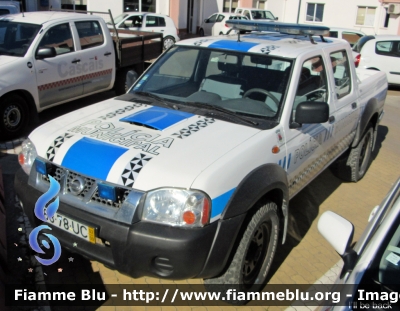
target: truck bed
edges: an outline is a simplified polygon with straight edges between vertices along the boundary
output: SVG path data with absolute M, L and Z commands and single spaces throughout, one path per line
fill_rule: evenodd
M 362 106 L 366 104 L 371 98 L 375 97 L 378 101 L 382 101 L 382 105 L 387 91 L 387 87 L 386 76 L 384 72 L 369 69 L 357 68 L 356 70 L 358 81 L 358 85 L 360 94 L 360 102 Z
M 148 32 L 124 30 L 118 29 L 118 36 L 116 36 L 114 31 L 110 30 L 118 56 L 119 61 L 118 66 L 121 67 L 131 66 L 149 60 L 156 58 L 162 53 L 163 47 L 162 40 L 163 36 L 162 33 Z

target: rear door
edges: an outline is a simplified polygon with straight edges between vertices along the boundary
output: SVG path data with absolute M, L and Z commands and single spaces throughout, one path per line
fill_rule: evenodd
M 36 49 L 45 48 L 54 48 L 56 52 L 56 56 L 51 58 L 41 59 L 35 59 L 35 64 L 36 76 L 38 88 L 38 95 L 41 108 L 63 101 L 69 100 L 83 94 L 83 86 L 79 76 L 77 66 L 79 62 L 79 51 L 77 51 L 76 44 L 73 39 L 72 30 L 73 23 L 64 22 L 52 26 L 46 30 L 41 35 L 42 37 Z
M 144 14 L 144 22 L 143 26 L 141 30 L 143 31 L 154 32 L 158 32 L 163 33 L 163 37 L 168 35 L 166 32 L 166 22 L 164 17 L 160 16 L 146 14 L 145 16 Z
M 376 42 L 375 49 L 375 53 L 373 61 L 380 70 L 387 73 L 388 82 L 391 84 L 400 84 L 400 41 L 389 40 L 387 41 L 380 41 Z M 372 66 L 372 60 L 371 58 L 371 68 Z
M 75 21 L 75 27 L 79 41 L 79 53 L 77 57 L 78 62 L 76 66 L 76 72 L 83 84 L 83 94 L 87 94 L 112 87 L 113 78 L 115 75 L 115 54 L 113 44 L 106 41 L 105 32 L 109 30 L 107 28 L 103 29 L 101 23 L 96 20 Z

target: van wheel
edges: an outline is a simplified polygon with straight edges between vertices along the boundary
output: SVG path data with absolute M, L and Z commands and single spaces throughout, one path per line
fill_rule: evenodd
M 272 202 L 268 202 L 257 210 L 253 215 L 247 226 L 234 255 L 232 260 L 224 274 L 218 277 L 204 280 L 204 284 L 207 290 L 212 291 L 221 290 L 221 285 L 225 285 L 226 289 L 232 287 L 240 291 L 260 291 L 264 285 L 275 254 L 278 241 L 279 231 L 279 218 L 277 212 L 277 205 Z M 239 303 L 234 301 L 229 301 L 232 303 Z
M 331 169 L 334 174 L 338 177 L 345 181 L 357 182 L 362 179 L 365 175 L 369 167 L 371 162 L 372 150 L 374 138 L 374 131 L 371 125 L 366 131 L 361 139 L 358 143 L 356 147 L 347 152 L 345 156 L 342 157 L 337 160 L 331 165 Z
M 1 135 L 0 140 L 7 139 L 17 138 L 24 133 L 29 123 L 28 112 L 28 107 L 26 102 L 24 98 L 16 94 L 11 94 L 4 97 L 0 102 L 0 115 L 1 119 L 0 126 L 0 133 L 5 133 Z
M 165 50 L 169 48 L 175 43 L 175 39 L 172 36 L 168 36 L 163 39 L 163 46 L 164 50 Z

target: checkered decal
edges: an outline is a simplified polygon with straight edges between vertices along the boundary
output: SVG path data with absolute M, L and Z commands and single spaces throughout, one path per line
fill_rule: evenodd
M 112 73 L 112 69 L 108 69 L 103 71 L 92 73 L 85 75 L 68 79 L 54 82 L 38 86 L 39 93 L 41 91 L 42 91 L 60 87 L 68 85 L 73 84 L 98 77 L 111 74 Z
M 122 182 L 124 186 L 133 187 L 134 183 L 137 178 L 138 175 L 141 170 L 152 158 L 152 157 L 142 153 L 141 153 L 137 155 L 127 164 L 120 178 L 119 183 L 121 183 Z
M 136 108 L 140 107 L 144 107 L 146 106 L 145 104 L 135 103 L 132 105 L 130 105 L 125 107 L 121 109 L 119 109 L 113 112 L 111 112 L 103 116 L 97 117 L 103 120 L 107 120 L 106 119 L 115 117 L 118 114 L 122 114 L 128 111 L 130 111 Z
M 52 161 L 54 158 L 58 150 L 65 141 L 65 140 L 70 138 L 74 136 L 73 135 L 66 133 L 64 135 L 60 136 L 57 137 L 53 142 L 48 149 L 46 153 L 47 157 L 48 160 Z
M 206 127 L 211 124 L 215 122 L 215 119 L 211 118 L 205 118 L 202 120 L 198 121 L 194 124 L 189 125 L 187 128 L 184 128 L 182 129 L 177 133 L 172 134 L 172 136 L 176 136 L 177 138 L 181 138 L 181 139 L 185 138 L 198 131 L 202 128 Z

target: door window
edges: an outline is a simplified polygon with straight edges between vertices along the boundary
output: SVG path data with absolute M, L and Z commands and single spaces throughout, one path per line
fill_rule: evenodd
M 163 17 L 153 16 L 147 16 L 146 19 L 146 27 L 164 27 L 166 26 L 165 19 Z
M 90 48 L 101 45 L 104 43 L 104 38 L 102 30 L 99 23 L 96 21 L 85 21 L 81 22 L 75 22 L 76 26 L 80 40 L 81 47 L 82 51 L 84 49 Z
M 323 60 L 321 56 L 317 56 L 310 59 L 306 60 L 303 64 L 300 75 L 295 99 L 293 110 L 295 110 L 298 104 L 305 101 L 310 101 L 327 102 L 327 80 L 326 69 Z
M 399 49 L 400 43 L 400 41 L 380 41 L 382 42 L 377 42 L 376 45 L 375 50 L 376 54 L 383 55 L 387 56 L 400 57 Z
M 217 19 L 216 22 L 221 22 L 224 18 L 225 16 L 221 14 L 220 14 Z
M 342 51 L 334 52 L 330 54 L 330 56 L 335 84 L 335 92 L 338 99 L 342 98 L 351 92 L 351 79 L 349 63 L 346 51 Z
M 217 14 L 215 14 L 211 16 L 207 21 L 207 23 L 215 23 L 216 22 Z
M 61 24 L 53 27 L 48 30 L 44 35 L 41 41 L 40 40 L 39 48 L 54 47 L 56 51 L 57 55 L 65 54 L 74 51 L 74 44 L 71 31 L 68 23 L 64 23 L 66 24 Z

